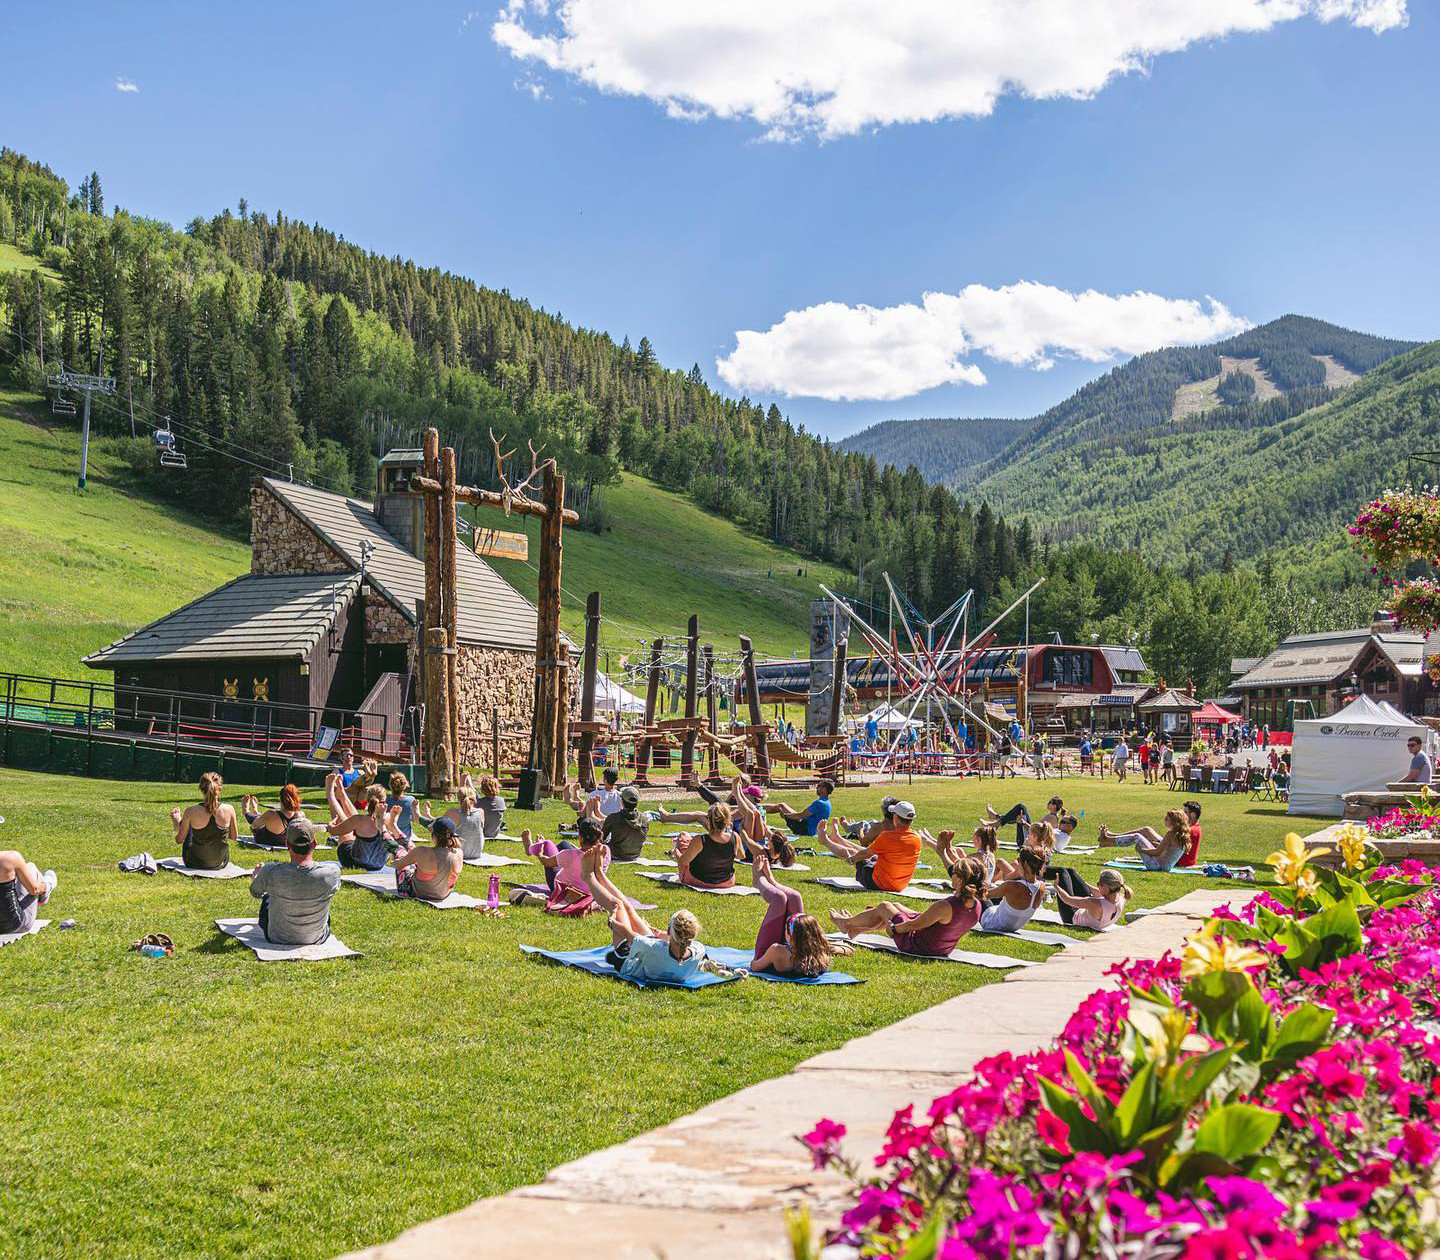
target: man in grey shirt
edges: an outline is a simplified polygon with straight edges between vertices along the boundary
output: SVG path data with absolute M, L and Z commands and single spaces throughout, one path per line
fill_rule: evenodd
M 277 944 L 305 945 L 322 943 L 329 937 L 329 906 L 340 885 L 339 863 L 314 861 L 315 831 L 313 823 L 302 817 L 289 821 L 285 833 L 289 862 L 265 862 L 254 869 L 250 889 L 251 895 L 260 899 L 259 925 L 267 939 Z
M 1399 782 L 1429 785 L 1433 780 L 1433 772 L 1430 760 L 1423 751 L 1422 742 L 1419 737 L 1411 737 L 1407 742 L 1407 747 L 1411 757 L 1410 769 Z

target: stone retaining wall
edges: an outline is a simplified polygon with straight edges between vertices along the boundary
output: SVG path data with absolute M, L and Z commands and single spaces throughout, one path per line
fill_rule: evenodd
M 251 524 L 252 574 L 266 575 L 353 572 L 353 566 L 319 537 L 303 520 L 292 512 L 278 497 L 260 485 L 251 485 Z

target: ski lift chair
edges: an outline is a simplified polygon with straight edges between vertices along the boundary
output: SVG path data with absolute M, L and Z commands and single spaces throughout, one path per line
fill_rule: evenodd
M 52 414 L 73 416 L 78 412 L 75 402 L 57 391 L 52 403 Z
M 162 468 L 166 468 L 183 470 L 188 467 L 187 456 L 183 453 L 171 447 L 160 449 L 159 463 Z

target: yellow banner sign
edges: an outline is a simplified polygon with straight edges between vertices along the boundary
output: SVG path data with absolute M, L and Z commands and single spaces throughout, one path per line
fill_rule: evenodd
M 528 536 L 524 533 L 478 527 L 473 531 L 475 553 L 480 556 L 523 561 L 528 560 Z

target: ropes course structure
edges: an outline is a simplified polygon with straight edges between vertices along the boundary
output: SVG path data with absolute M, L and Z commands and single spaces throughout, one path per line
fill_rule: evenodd
M 966 712 L 998 741 L 1002 736 L 986 719 L 985 714 L 972 708 L 965 686 L 966 673 L 979 655 L 994 644 L 996 628 L 1040 587 L 1046 579 L 1040 578 L 972 638 L 968 635 L 969 615 L 974 602 L 973 590 L 965 593 L 935 618 L 926 621 L 900 593 L 885 572 L 892 610 L 908 640 L 910 652 L 901 649 L 898 634 L 887 638 L 858 612 L 852 603 L 822 584 L 820 588 L 869 646 L 872 658 L 887 665 L 902 696 L 891 711 L 898 714 L 908 699 L 910 705 L 889 740 L 879 771 L 888 770 L 922 706 L 924 727 L 933 727 L 937 710 L 941 727 L 954 746 L 963 747 L 950 714 L 954 707 Z

